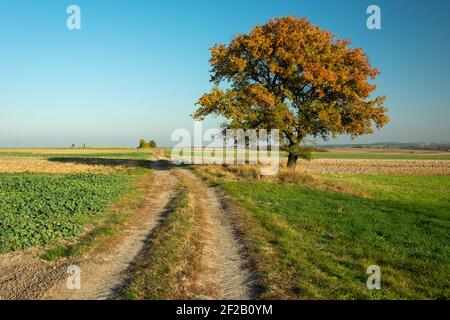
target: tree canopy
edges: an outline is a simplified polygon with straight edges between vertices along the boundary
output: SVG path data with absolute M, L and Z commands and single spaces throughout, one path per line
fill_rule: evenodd
M 374 127 L 381 128 L 388 122 L 387 109 L 383 106 L 385 97 L 380 96 L 370 97 L 377 86 L 368 82 L 379 76 L 379 71 L 371 66 L 367 56 L 361 48 L 351 48 L 348 40 L 338 38 L 330 32 L 312 24 L 305 18 L 285 17 L 272 19 L 266 25 L 256 25 L 249 34 L 238 34 L 228 45 L 216 44 L 211 50 L 211 80 L 215 86 L 198 100 L 199 107 L 193 115 L 194 119 L 202 119 L 209 114 L 227 117 L 226 128 L 258 129 L 279 129 L 282 143 L 289 154 L 289 165 L 295 165 L 302 152 L 302 144 L 307 136 L 327 138 L 331 135 L 348 134 L 355 136 L 372 133 Z
M 157 146 L 155 141 L 153 140 L 148 141 L 150 142 L 145 141 L 145 139 L 140 139 L 138 148 L 156 148 Z

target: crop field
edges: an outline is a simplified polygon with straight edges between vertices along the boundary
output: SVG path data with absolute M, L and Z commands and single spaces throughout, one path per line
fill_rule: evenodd
M 418 150 L 407 150 L 409 149 L 400 150 L 369 148 L 335 148 L 331 149 L 321 149 L 321 151 L 312 151 L 312 159 L 348 159 L 391 160 L 450 160 L 450 152 Z M 187 149 L 179 148 L 174 149 L 175 153 L 179 152 L 183 156 L 192 156 L 199 157 L 206 154 L 214 153 L 214 149 L 220 151 L 220 149 L 206 148 L 201 149 L 197 148 L 186 148 Z M 286 152 L 280 151 L 281 158 L 287 158 Z M 170 149 L 165 149 L 167 155 L 170 155 L 171 151 Z M 227 149 L 228 152 L 231 149 Z M 248 154 L 248 151 L 244 153 Z
M 320 174 L 364 174 L 377 175 L 381 174 L 394 175 L 450 175 L 450 153 L 445 152 L 414 150 L 397 150 L 370 148 L 344 148 L 342 149 L 330 149 L 323 152 L 313 152 L 313 161 L 300 161 L 299 170 L 307 173 Z
M 133 149 L 93 149 L 89 150 L 55 149 L 9 149 L 0 151 L 0 252 L 16 251 L 32 247 L 45 247 L 66 240 L 70 240 L 85 231 L 86 227 L 103 218 L 103 213 L 123 195 L 129 193 L 133 186 L 133 181 L 149 170 L 144 159 L 149 158 L 150 152 L 137 152 Z
M 119 149 L 114 148 L 110 149 L 0 149 L 0 172 L 15 173 L 24 172 L 47 173 L 59 173 L 63 174 L 70 173 L 103 173 L 107 174 L 130 168 L 146 166 L 145 161 L 151 154 L 147 151 L 136 151 L 136 149 Z
M 0 252 L 14 251 L 30 247 L 35 247 L 48 245 L 60 240 L 68 240 L 82 232 L 85 225 L 93 220 L 114 201 L 130 187 L 130 179 L 124 176 L 112 175 L 77 174 L 57 175 L 25 174 L 0 174 Z
M 450 160 L 421 160 L 377 159 L 323 159 L 314 159 L 310 161 L 300 160 L 298 170 L 308 173 L 329 174 L 371 174 L 376 175 L 381 174 L 404 175 L 450 175 Z
M 376 175 L 380 174 L 397 175 L 450 175 L 450 153 L 444 152 L 421 151 L 417 150 L 400 150 L 396 151 L 381 149 L 337 149 L 323 150 L 323 152 L 312 152 L 312 160 L 299 160 L 299 164 L 297 170 L 305 173 L 322 174 L 371 174 Z M 179 150 L 179 156 L 191 162 L 199 163 L 208 161 L 213 162 L 214 158 L 214 151 L 208 149 L 202 150 L 195 149 L 194 151 Z M 285 165 L 287 161 L 287 157 L 284 152 L 280 152 L 280 162 Z M 242 158 L 249 160 L 249 152 L 241 154 Z M 255 154 L 253 159 L 260 159 Z M 225 152 L 221 153 L 225 159 Z M 165 153 L 170 157 L 170 152 Z M 234 153 L 235 158 L 237 153 Z
M 374 159 L 399 160 L 450 160 L 450 153 L 448 152 L 417 150 L 394 150 L 388 149 L 366 148 L 343 148 L 341 149 L 333 149 L 323 150 L 326 152 L 316 152 L 313 154 L 313 158 L 320 159 L 369 159 L 376 160 Z

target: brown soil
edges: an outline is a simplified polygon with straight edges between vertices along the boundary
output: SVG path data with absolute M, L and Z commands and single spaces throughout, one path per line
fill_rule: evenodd
M 19 299 L 30 300 L 39 299 L 43 292 L 47 292 L 56 281 L 62 281 L 65 277 L 65 272 L 67 267 L 71 263 L 61 262 L 57 263 L 45 261 L 39 258 L 35 249 L 30 251 L 19 253 L 12 253 L 0 255 L 0 300 L 15 300 Z

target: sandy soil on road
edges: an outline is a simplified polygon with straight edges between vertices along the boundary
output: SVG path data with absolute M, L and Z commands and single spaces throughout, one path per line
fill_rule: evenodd
M 255 299 L 255 295 L 253 283 L 255 278 L 248 261 L 246 259 L 243 245 L 237 235 L 232 224 L 231 217 L 232 212 L 222 206 L 221 200 L 219 195 L 215 188 L 208 186 L 190 171 L 177 169 L 178 173 L 183 175 L 189 179 L 195 190 L 197 200 L 201 202 L 201 207 L 206 209 L 204 230 L 205 236 L 203 251 L 201 261 L 203 271 L 199 279 L 198 286 L 205 287 L 216 288 L 217 292 L 215 295 L 202 297 L 207 299 L 242 300 Z

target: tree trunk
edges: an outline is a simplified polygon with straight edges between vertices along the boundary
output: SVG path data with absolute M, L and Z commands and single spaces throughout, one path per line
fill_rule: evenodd
M 295 169 L 297 163 L 298 157 L 297 155 L 290 153 L 288 155 L 288 159 L 287 166 L 288 168 Z

